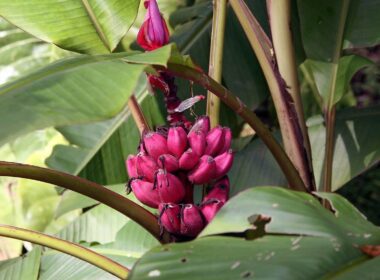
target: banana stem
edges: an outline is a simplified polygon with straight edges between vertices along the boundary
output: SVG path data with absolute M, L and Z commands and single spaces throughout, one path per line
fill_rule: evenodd
M 326 135 L 325 154 L 324 168 L 323 181 L 323 192 L 331 192 L 332 188 L 333 164 L 333 158 L 335 141 L 334 137 L 335 123 L 335 105 L 334 100 L 336 87 L 336 83 L 338 76 L 339 58 L 340 60 L 345 25 L 348 13 L 349 5 L 350 0 L 343 0 L 338 29 L 337 42 L 334 52 L 332 60 L 333 65 L 327 103 L 325 110 Z
M 303 136 L 292 96 L 287 92 L 286 84 L 282 78 L 277 65 L 276 57 L 271 40 L 268 37 L 257 20 L 243 0 L 230 0 L 230 3 L 254 51 L 262 69 L 268 85 L 275 107 L 280 127 L 285 150 L 290 159 L 298 171 L 304 183 L 311 192 L 313 190 L 312 177 L 312 172 L 305 149 Z
M 312 170 L 312 157 L 309 137 L 305 121 L 301 96 L 300 91 L 293 41 L 293 38 L 291 30 L 291 0 L 283 0 L 279 1 L 273 0 L 267 0 L 267 7 L 270 25 L 274 51 L 279 71 L 286 84 L 288 90 L 293 100 L 303 138 L 303 145 L 306 151 L 309 164 L 308 172 L 310 170 L 310 188 L 314 191 L 316 190 L 314 176 Z
M 222 78 L 222 63 L 223 55 L 224 39 L 224 35 L 226 16 L 226 0 L 219 0 L 217 1 L 213 1 L 213 18 L 212 25 L 211 42 L 210 53 L 209 72 L 209 76 L 215 80 L 220 83 Z M 220 106 L 220 99 L 215 95 L 208 91 L 207 98 L 207 115 L 209 116 L 210 120 L 211 127 L 215 127 L 219 124 Z

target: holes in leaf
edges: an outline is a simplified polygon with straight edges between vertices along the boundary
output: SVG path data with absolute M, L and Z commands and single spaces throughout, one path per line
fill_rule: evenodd
M 252 272 L 248 271 L 241 273 L 241 278 L 248 278 L 252 276 Z

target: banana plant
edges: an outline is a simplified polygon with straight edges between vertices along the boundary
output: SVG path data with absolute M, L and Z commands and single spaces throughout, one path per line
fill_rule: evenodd
M 376 26 L 380 4 L 377 0 L 344 0 L 338 3 L 301 1 L 242 1 L 99 0 L 71 1 L 63 3 L 52 1 L 0 0 L 0 14 L 16 32 L 3 33 L 6 38 L 26 41 L 14 59 L 21 61 L 10 65 L 5 54 L 2 64 L 12 79 L 0 87 L 0 145 L 8 145 L 27 133 L 54 127 L 68 141 L 57 144 L 45 163 L 51 168 L 0 160 L 0 176 L 20 178 L 42 182 L 40 188 L 49 188 L 60 201 L 55 207 L 54 221 L 74 211 L 81 211 L 81 215 L 54 234 L 18 227 L 14 224 L 0 224 L 0 237 L 21 240 L 27 252 L 18 258 L 4 258 L 0 247 L 0 279 L 149 279 L 228 279 L 271 278 L 294 279 L 375 277 L 379 272 L 380 229 L 371 223 L 343 197 L 332 192 L 380 161 L 379 132 L 373 127 L 380 117 L 378 105 L 362 109 L 337 107 L 349 90 L 350 80 L 357 71 L 371 64 L 370 60 L 346 52 L 350 48 L 377 45 L 380 40 Z M 53 48 L 59 55 L 49 64 L 43 49 L 42 62 L 30 64 L 26 72 L 18 73 L 25 53 L 32 54 L 35 45 Z M 302 101 L 300 76 L 312 89 L 321 113 L 308 119 Z M 257 109 L 266 97 L 274 105 L 273 121 L 264 120 Z M 10 53 L 8 41 L 2 41 L 0 52 Z

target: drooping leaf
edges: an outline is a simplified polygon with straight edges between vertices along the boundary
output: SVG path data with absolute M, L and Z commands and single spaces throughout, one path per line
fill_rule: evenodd
M 113 119 L 92 124 L 68 126 L 57 128 L 66 138 L 69 142 L 69 145 L 59 145 L 55 146 L 53 152 L 46 161 L 47 165 L 51 168 L 77 175 L 82 171 L 80 176 L 98 182 L 96 183 L 107 184 L 126 182 L 126 176 L 123 155 L 120 150 L 120 142 L 118 138 L 113 141 L 109 140 L 112 135 L 123 122 L 128 115 L 127 109 L 124 109 L 120 114 Z M 98 152 L 103 147 L 104 152 Z M 87 164 L 91 161 L 90 168 Z
M 32 1 L 18 0 L 10 2 L 6 0 L 0 0 L 0 15 L 27 32 L 47 42 L 53 43 L 62 48 L 78 52 L 91 54 L 112 52 L 121 39 L 125 34 L 135 19 L 140 1 L 136 0 L 130 0 L 126 1 L 118 0 L 111 1 L 97 0 L 86 0 L 78 1 L 74 0 L 59 2 L 53 0 L 39 1 Z

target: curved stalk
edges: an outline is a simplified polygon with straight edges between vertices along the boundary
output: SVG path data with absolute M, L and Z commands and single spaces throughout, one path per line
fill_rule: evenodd
M 158 240 L 163 243 L 167 243 L 170 237 L 165 234 L 161 239 L 160 234 L 160 228 L 158 224 L 157 219 L 154 215 L 142 207 L 127 198 L 120 195 L 98 184 L 82 178 L 58 171 L 45 168 L 22 164 L 0 161 L 0 176 L 6 176 L 30 179 L 44 182 L 63 187 L 77 192 L 94 199 L 120 212 L 140 225 L 153 235 Z
M 278 142 L 274 138 L 269 130 L 261 121 L 254 112 L 249 109 L 242 101 L 233 95 L 230 91 L 202 72 L 179 64 L 169 62 L 167 68 L 160 66 L 154 66 L 158 70 L 165 70 L 173 74 L 173 75 L 187 79 L 199 84 L 216 95 L 228 106 L 232 109 L 240 116 L 254 129 L 257 134 L 263 141 L 271 152 L 285 175 L 288 181 L 290 189 L 307 192 L 308 191 L 305 186 L 302 179 L 287 155 Z
M 41 233 L 33 231 L 5 225 L 0 225 L 0 236 L 22 240 L 48 247 L 73 256 L 98 267 L 101 269 L 110 273 L 121 279 L 126 279 L 129 273 L 129 269 L 121 265 L 108 258 L 80 245 L 67 241 L 54 237 Z
M 211 42 L 210 51 L 209 72 L 209 76 L 216 81 L 220 83 L 222 78 L 222 63 L 223 55 L 224 39 L 224 35 L 226 16 L 226 0 L 220 0 L 218 1 L 213 1 L 213 18 L 212 25 Z M 207 115 L 209 116 L 210 120 L 211 127 L 215 127 L 219 124 L 220 106 L 220 99 L 215 95 L 208 91 L 207 98 Z

